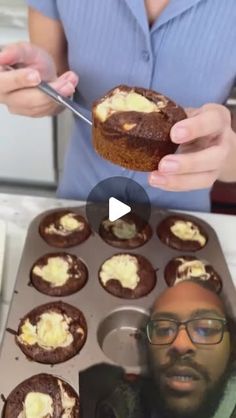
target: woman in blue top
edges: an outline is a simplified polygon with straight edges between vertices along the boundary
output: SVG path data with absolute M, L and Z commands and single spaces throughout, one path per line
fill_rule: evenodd
M 70 96 L 76 91 L 76 97 L 85 114 L 89 115 L 93 101 L 118 84 L 126 84 L 154 89 L 168 96 L 187 109 L 188 118 L 176 124 L 171 131 L 171 140 L 180 145 L 178 154 L 165 156 L 160 163 L 158 171 L 148 174 L 123 169 L 100 158 L 93 149 L 91 142 L 91 129 L 79 119 L 75 120 L 73 133 L 66 157 L 63 177 L 58 189 L 58 197 L 85 199 L 93 187 L 100 181 L 108 177 L 121 176 L 132 178 L 144 187 L 153 203 L 163 207 L 208 211 L 210 207 L 209 192 L 215 180 L 236 181 L 236 135 L 231 128 L 230 114 L 224 104 L 235 82 L 236 70 L 236 7 L 235 0 L 128 0 L 26 0 L 29 6 L 29 26 L 31 42 L 8 46 L 0 54 L 0 102 L 6 105 L 12 113 L 37 117 L 56 114 L 62 109 L 34 87 L 43 79 L 48 81 L 63 95 Z M 23 63 L 27 68 L 8 72 L 4 71 L 4 64 Z

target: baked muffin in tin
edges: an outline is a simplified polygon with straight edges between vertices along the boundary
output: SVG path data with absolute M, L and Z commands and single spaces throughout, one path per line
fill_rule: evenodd
M 54 247 L 62 248 L 66 248 L 74 246 L 80 244 L 86 240 L 90 236 L 91 232 L 90 226 L 83 216 L 70 210 L 57 210 L 46 215 L 41 221 L 39 227 L 39 232 L 42 238 L 50 245 Z
M 49 364 L 54 364 L 63 362 L 75 356 L 81 349 L 86 341 L 87 333 L 87 325 L 83 313 L 77 308 L 64 302 L 58 301 L 38 306 L 28 313 L 21 319 L 16 336 L 16 342 L 24 354 L 30 359 L 37 362 Z
M 98 274 L 100 283 L 106 291 L 115 296 L 126 299 L 136 299 L 144 296 L 151 292 L 155 286 L 157 278 L 156 276 L 156 272 L 150 262 L 142 255 L 135 254 L 119 253 L 121 254 L 116 254 L 104 261 L 99 270 Z
M 59 297 L 71 295 L 83 288 L 87 281 L 88 277 L 88 270 L 85 264 L 75 255 L 64 252 L 59 252 L 57 253 L 48 253 L 38 259 L 34 264 L 31 270 L 30 276 L 31 282 L 36 289 L 42 293 L 52 296 Z
M 33 417 L 68 418 L 79 418 L 80 409 L 79 398 L 74 389 L 66 382 L 60 378 L 50 374 L 42 373 L 33 376 L 20 383 L 9 395 L 6 401 L 3 412 L 2 418 L 18 418 Z
M 173 286 L 185 280 L 192 279 L 198 279 L 203 281 L 207 281 L 217 293 L 220 293 L 222 286 L 222 281 L 220 276 L 208 262 L 204 260 L 201 260 L 193 256 L 188 255 L 180 256 L 171 259 L 168 263 L 165 268 L 164 273 L 165 280 L 168 286 Z
M 184 251 L 197 251 L 201 249 L 206 245 L 208 240 L 208 236 L 206 232 L 203 227 L 190 217 L 181 215 L 170 215 L 163 220 L 157 227 L 157 234 L 159 238 L 162 242 L 168 246 L 177 250 Z
M 99 229 L 99 233 L 102 239 L 111 246 L 120 248 L 125 249 L 130 249 L 139 247 L 145 244 L 152 236 L 152 229 L 150 225 L 136 214 L 134 213 L 130 213 L 116 220 L 117 221 L 112 222 L 107 218 L 103 220 L 101 224 Z
M 155 91 L 139 87 L 133 87 L 121 85 L 114 88 L 93 104 L 93 141 L 94 147 L 98 154 L 111 162 L 132 170 L 145 171 L 157 170 L 160 159 L 165 155 L 173 153 L 177 150 L 177 144 L 173 143 L 170 138 L 170 129 L 177 122 L 187 117 L 183 109 L 167 97 Z

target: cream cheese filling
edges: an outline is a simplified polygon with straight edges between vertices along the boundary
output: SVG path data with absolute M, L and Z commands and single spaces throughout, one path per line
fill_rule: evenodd
M 128 254 L 119 254 L 121 255 L 116 255 L 105 261 L 102 266 L 100 273 L 100 277 L 104 287 L 108 281 L 112 279 L 115 279 L 119 281 L 122 287 L 134 290 L 137 286 L 140 280 L 138 273 L 138 263 L 137 258 Z
M 44 280 L 52 285 L 52 287 L 63 286 L 67 282 L 70 277 L 69 271 L 70 265 L 73 261 L 69 255 L 66 260 L 61 257 L 57 256 L 48 258 L 47 264 L 43 266 L 36 265 L 33 269 L 33 273 L 40 277 Z M 79 271 L 74 275 L 75 279 L 80 277 L 80 273 Z
M 61 418 L 71 418 L 72 413 L 76 402 L 76 400 L 74 397 L 70 397 L 64 389 L 63 386 L 62 382 L 59 380 L 58 379 L 58 384 L 60 388 L 61 398 L 62 405 L 63 409 L 63 413 Z
M 63 236 L 75 231 L 79 231 L 83 230 L 85 226 L 84 222 L 79 221 L 75 218 L 76 214 L 70 213 L 61 217 L 59 221 L 59 229 L 55 227 L 55 223 L 50 224 L 46 229 L 45 227 L 45 232 L 48 234 L 54 234 L 61 235 Z
M 179 220 L 181 221 L 176 221 L 170 228 L 172 233 L 180 239 L 185 241 L 187 240 L 194 241 L 198 241 L 202 247 L 203 246 L 204 246 L 206 242 L 206 238 L 200 232 L 198 227 L 191 222 L 189 221 L 183 221 Z
M 105 98 L 102 102 L 97 105 L 95 112 L 98 118 L 103 122 L 110 116 L 116 112 L 123 111 L 133 111 L 145 113 L 158 112 L 167 105 L 164 97 L 157 104 L 143 96 L 143 95 L 137 93 L 133 90 L 127 92 L 127 91 L 116 89 L 111 96 Z M 125 130 L 129 130 L 133 128 L 136 124 L 130 124 L 126 123 L 124 127 Z
M 46 312 L 41 315 L 39 320 L 35 326 L 27 318 L 26 320 L 21 328 L 21 333 L 18 338 L 20 342 L 24 344 L 31 345 L 37 344 L 44 349 L 49 350 L 54 349 L 58 347 L 66 347 L 70 345 L 73 340 L 73 336 L 69 330 L 69 325 L 71 321 L 71 318 L 61 314 L 52 311 L 50 312 Z
M 29 392 L 26 396 L 23 405 L 23 411 L 19 414 L 17 418 L 51 418 L 53 415 L 53 401 L 51 397 L 47 394 L 39 392 Z
M 112 222 L 108 220 L 104 221 L 103 223 L 105 230 L 109 230 L 110 226 L 113 233 L 117 238 L 122 239 L 130 239 L 134 238 L 137 234 L 137 232 L 136 225 L 133 223 L 129 223 L 121 219 L 115 220 L 117 221 Z
M 53 415 L 53 401 L 51 397 L 47 394 L 39 392 L 29 392 L 26 396 L 23 405 L 23 411 L 19 414 L 17 418 L 51 418 Z M 59 386 L 61 400 L 63 411 L 61 418 L 71 418 L 72 414 L 76 401 L 75 397 L 70 397 L 64 388 L 62 383 L 58 378 L 57 382 Z
M 187 261 L 182 258 L 177 258 L 177 260 L 179 260 L 183 263 L 178 267 L 177 272 L 177 277 L 175 283 L 176 284 L 184 280 L 186 280 L 190 278 L 190 277 L 199 278 L 202 280 L 207 280 L 210 278 L 210 274 L 206 271 L 205 264 L 200 260 L 195 260 Z

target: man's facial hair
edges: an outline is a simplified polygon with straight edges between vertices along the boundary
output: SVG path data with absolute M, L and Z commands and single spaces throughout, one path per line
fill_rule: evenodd
M 227 383 L 232 373 L 232 366 L 230 361 L 225 371 L 215 384 L 208 389 L 204 393 L 204 397 L 200 405 L 193 410 L 190 405 L 189 410 L 181 411 L 183 410 L 178 411 L 175 406 L 173 409 L 166 399 L 165 392 L 163 394 L 163 389 L 161 389 L 160 380 L 157 376 L 160 376 L 160 373 L 164 373 L 161 369 L 156 371 L 156 373 L 152 373 L 152 400 L 154 405 L 154 409 L 159 413 L 161 417 L 166 418 L 209 418 L 213 417 L 219 406 L 224 396 Z M 180 360 L 176 360 L 175 362 L 173 361 L 171 366 L 174 365 L 183 365 L 187 366 L 192 367 L 199 372 L 200 367 L 190 360 L 184 362 Z M 204 372 L 202 368 L 201 369 L 202 374 L 209 383 L 210 380 L 207 371 Z M 152 366 L 150 370 L 153 370 L 153 366 Z

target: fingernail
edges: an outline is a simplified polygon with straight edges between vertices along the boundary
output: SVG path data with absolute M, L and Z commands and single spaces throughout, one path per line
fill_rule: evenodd
M 74 94 L 75 90 L 75 88 L 71 82 L 67 82 L 61 86 L 57 90 L 61 95 L 68 96 L 72 96 Z
M 150 184 L 153 186 L 163 185 L 167 182 L 165 177 L 164 176 L 156 175 L 151 175 L 150 178 Z
M 182 127 L 175 127 L 172 132 L 172 138 L 173 140 L 177 140 L 179 141 L 187 139 L 188 135 L 188 130 L 186 128 Z
M 67 81 L 68 81 L 68 80 L 72 82 L 72 79 L 74 82 L 75 78 L 75 75 L 73 73 L 69 72 L 69 73 L 65 75 L 64 80 Z
M 40 83 L 41 79 L 40 81 L 40 77 L 39 74 L 35 71 L 29 71 L 31 72 L 27 73 L 27 80 L 33 83 Z
M 166 160 L 161 161 L 159 165 L 158 169 L 163 172 L 177 172 L 179 168 L 179 163 L 177 161 L 171 160 L 166 159 Z
M 73 91 L 74 92 L 75 92 L 75 88 L 74 84 L 70 81 L 67 83 L 68 87 L 70 87 Z
M 69 90 L 74 92 L 75 91 L 75 87 L 71 81 L 67 81 L 60 87 L 63 89 L 69 89 Z

